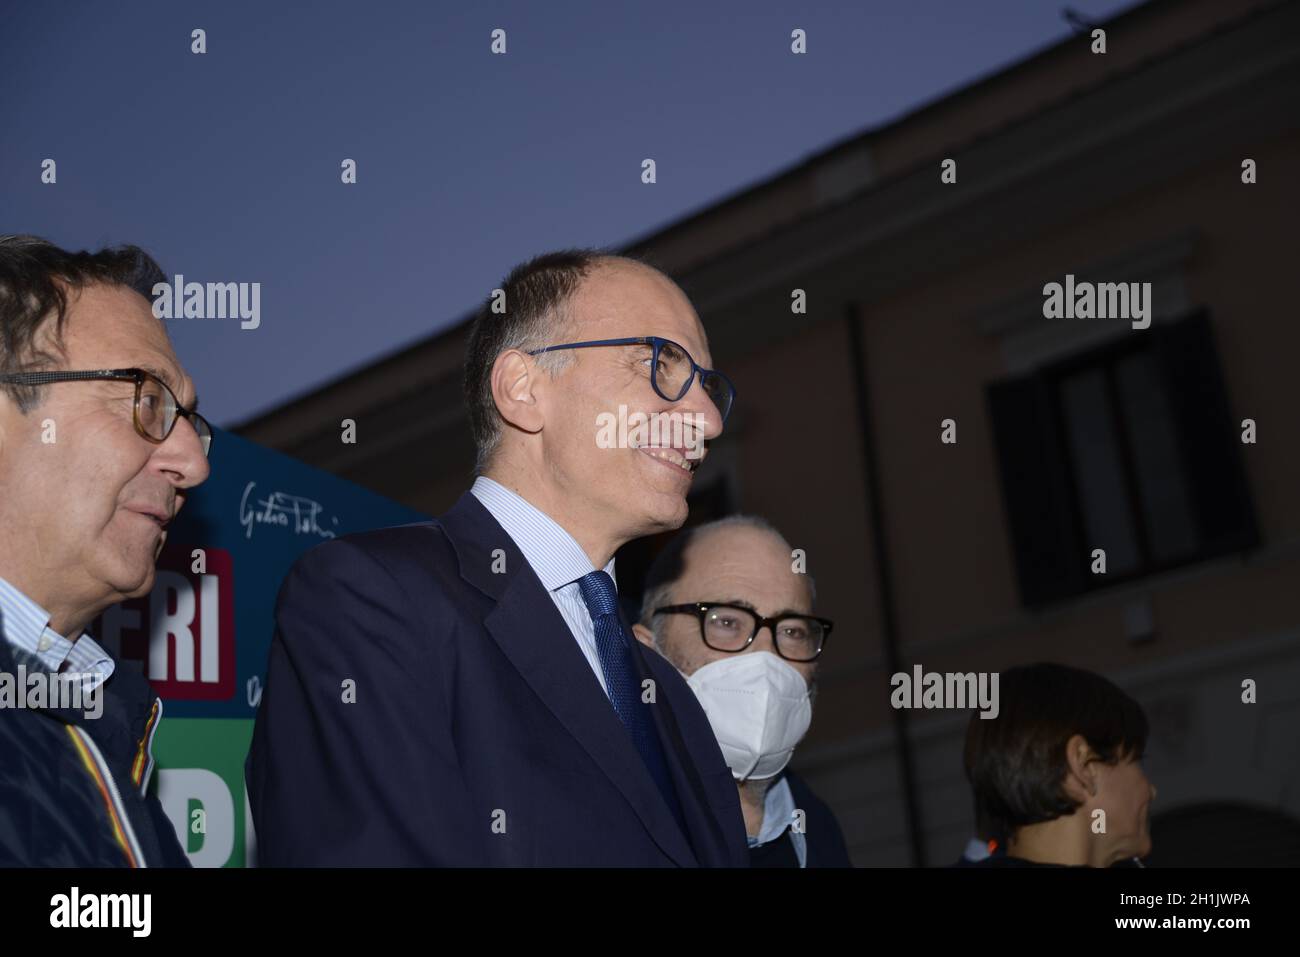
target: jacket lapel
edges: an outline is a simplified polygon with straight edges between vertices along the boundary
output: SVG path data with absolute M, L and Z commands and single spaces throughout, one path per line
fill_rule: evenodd
M 698 860 L 703 864 L 724 863 L 726 843 L 708 795 L 692 755 L 682 736 L 667 695 L 661 692 L 652 711 L 675 787 L 690 831 L 691 842 Z M 633 658 L 641 682 L 648 678 L 660 683 L 646 659 L 650 655 L 658 656 L 658 652 L 644 648 L 639 641 L 632 640 Z M 631 635 L 631 630 L 620 606 L 619 612 L 624 627 Z M 664 667 L 673 667 L 664 659 Z
M 498 606 L 484 618 L 484 626 L 522 677 L 628 801 L 660 849 L 680 866 L 696 866 L 695 856 L 565 622 L 521 552 L 487 510 L 472 494 L 466 492 L 449 512 L 438 520 L 457 552 L 462 578 L 496 601 Z M 504 547 L 506 555 L 506 574 L 493 574 L 491 550 Z M 679 777 L 676 752 L 668 760 Z

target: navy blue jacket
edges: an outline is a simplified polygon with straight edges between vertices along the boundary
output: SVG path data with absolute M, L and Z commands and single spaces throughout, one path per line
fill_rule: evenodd
M 841 828 L 832 810 L 811 789 L 804 780 L 792 771 L 785 772 L 796 807 L 805 811 L 805 842 L 807 855 L 805 864 L 806 868 L 837 867 L 844 868 L 853 867 Z
M 175 830 L 155 796 L 147 793 L 152 762 L 150 747 L 162 707 L 143 675 L 120 662 L 101 688 L 102 713 L 92 718 L 77 710 L 0 708 L 0 867 L 190 867 Z M 45 669 L 37 659 L 16 650 L 0 637 L 0 671 L 16 677 L 19 662 L 30 672 Z
M 690 834 L 683 834 L 552 599 L 509 536 L 468 491 L 440 520 L 354 534 L 316 546 L 300 557 L 281 587 L 266 681 L 246 770 L 261 865 L 455 865 L 748 866 L 748 852 L 737 790 L 701 706 L 679 673 L 660 655 L 631 640 L 638 680 L 652 678 L 656 685 L 655 718 Z

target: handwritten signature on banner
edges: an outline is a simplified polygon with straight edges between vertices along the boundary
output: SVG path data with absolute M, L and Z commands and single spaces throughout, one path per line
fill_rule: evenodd
M 240 502 L 240 521 L 245 530 L 246 538 L 251 539 L 255 525 L 271 525 L 288 529 L 299 535 L 314 534 L 322 538 L 331 539 L 337 537 L 334 531 L 321 527 L 319 520 L 323 511 L 323 506 L 314 500 L 277 491 L 271 493 L 265 498 L 255 501 L 256 508 L 250 506 L 249 501 L 256 483 L 250 481 L 246 486 Z M 338 517 L 331 517 L 331 522 L 337 526 Z

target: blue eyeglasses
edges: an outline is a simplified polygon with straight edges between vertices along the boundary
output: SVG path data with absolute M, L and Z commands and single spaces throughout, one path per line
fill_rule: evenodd
M 655 336 L 583 341 L 550 346 L 528 352 L 532 356 L 559 350 L 604 346 L 635 345 L 648 345 L 652 347 L 651 364 L 651 384 L 657 394 L 666 401 L 675 402 L 685 397 L 698 373 L 702 388 L 718 409 L 724 423 L 735 400 L 736 391 L 730 380 L 722 373 L 699 366 L 684 347 L 674 341 Z

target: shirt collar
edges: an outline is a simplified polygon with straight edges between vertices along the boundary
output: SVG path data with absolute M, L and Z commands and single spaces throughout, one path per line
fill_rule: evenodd
M 550 517 L 513 491 L 485 476 L 478 476 L 469 490 L 494 517 L 515 543 L 546 589 L 552 593 L 595 570 L 592 562 L 570 533 Z M 614 558 L 603 569 L 614 579 Z
M 769 787 L 765 795 L 763 824 L 757 839 L 759 844 L 767 843 L 777 837 L 793 822 L 795 809 L 793 796 L 787 778 L 783 775 L 780 780 Z
M 111 675 L 114 669 L 114 660 L 86 633 L 82 633 L 74 642 L 49 628 L 50 613 L 5 579 L 0 577 L 0 633 L 10 646 L 38 662 L 48 673 L 57 673 L 66 660 L 73 672 L 93 676 L 86 679 L 89 684 L 98 684 Z

